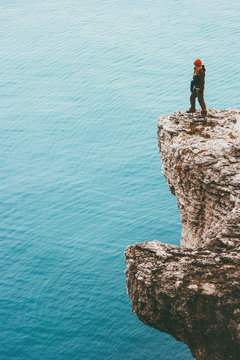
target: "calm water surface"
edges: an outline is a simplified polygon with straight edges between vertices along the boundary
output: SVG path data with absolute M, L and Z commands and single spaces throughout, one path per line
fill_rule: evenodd
M 181 226 L 175 198 L 169 193 L 161 171 L 161 165 L 157 147 L 156 122 L 158 115 L 189 108 L 189 83 L 192 73 L 192 63 L 199 56 L 206 65 L 206 106 L 222 109 L 239 106 L 239 0 L 194 2 L 189 0 L 109 1 L 57 0 L 2 0 L 0 4 L 1 140 L 0 195 L 0 265 L 1 269 L 0 290 L 0 359 L 32 359 L 143 360 L 185 360 L 192 359 L 188 348 L 168 335 L 145 326 L 131 313 L 129 300 L 125 291 L 124 262 L 124 250 L 128 244 L 157 239 L 167 243 L 179 244 Z

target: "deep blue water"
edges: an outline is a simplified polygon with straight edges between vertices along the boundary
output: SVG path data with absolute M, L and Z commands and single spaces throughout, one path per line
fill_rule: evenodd
M 145 326 L 132 314 L 125 287 L 124 265 L 124 250 L 128 244 L 157 239 L 168 243 L 179 244 L 181 226 L 175 198 L 169 193 L 161 171 L 161 164 L 157 147 L 156 122 L 159 115 L 189 108 L 189 84 L 192 74 L 192 62 L 200 56 L 207 69 L 205 95 L 207 106 L 221 109 L 239 107 L 239 1 L 146 0 L 136 1 L 31 0 L 1 0 L 0 5 L 1 139 L 0 198 L 0 359 L 25 359 L 150 360 L 185 360 L 192 359 L 188 348 L 168 335 Z

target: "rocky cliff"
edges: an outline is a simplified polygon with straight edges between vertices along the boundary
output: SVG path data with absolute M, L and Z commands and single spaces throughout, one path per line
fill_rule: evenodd
M 228 110 L 222 111 L 210 110 L 206 121 L 200 119 L 197 113 L 176 112 L 171 116 L 161 116 L 158 121 L 158 140 L 163 172 L 171 192 L 176 195 L 182 223 L 181 247 L 164 244 L 156 241 L 129 246 L 126 250 L 126 282 L 132 310 L 145 324 L 166 332 L 188 345 L 194 358 L 198 360 L 227 360 L 240 358 L 240 260 L 239 256 L 240 242 L 240 110 Z

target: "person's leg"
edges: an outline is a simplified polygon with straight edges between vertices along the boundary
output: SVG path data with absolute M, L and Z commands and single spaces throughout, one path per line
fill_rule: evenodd
M 196 90 L 194 89 L 191 94 L 190 97 L 190 105 L 191 105 L 189 110 L 186 112 L 191 113 L 196 111 L 195 105 L 196 97 L 197 96 L 196 94 Z
M 198 93 L 198 101 L 200 105 L 202 110 L 202 114 L 206 114 L 207 113 L 206 104 L 205 105 L 203 90 L 199 90 Z

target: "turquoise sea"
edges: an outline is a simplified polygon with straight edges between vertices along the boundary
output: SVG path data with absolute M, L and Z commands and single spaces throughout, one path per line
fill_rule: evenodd
M 1 137 L 0 160 L 0 359 L 50 360 L 187 360 L 192 358 L 186 345 L 178 342 L 170 336 L 142 324 L 131 312 L 125 285 L 124 249 L 130 244 L 156 239 L 166 243 L 179 244 L 181 225 L 175 197 L 170 194 L 161 171 L 161 164 L 157 145 L 156 122 L 159 115 L 189 108 L 189 83 L 192 77 L 193 61 L 200 56 L 206 67 L 206 89 L 205 96 L 207 107 L 222 109 L 239 107 L 239 17 L 240 1 L 141 0 L 123 1 L 109 0 L 41 0 L 0 0 L 0 68 L 1 112 L 0 131 Z

